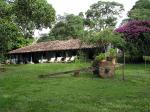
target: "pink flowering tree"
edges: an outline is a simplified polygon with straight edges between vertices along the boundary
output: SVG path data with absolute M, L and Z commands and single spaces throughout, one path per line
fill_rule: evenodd
M 123 25 L 114 31 L 121 33 L 122 35 L 123 33 L 123 37 L 126 41 L 127 42 L 126 47 L 130 55 L 135 56 L 150 55 L 150 20 L 148 21 L 141 21 L 137 20 L 133 20 Z

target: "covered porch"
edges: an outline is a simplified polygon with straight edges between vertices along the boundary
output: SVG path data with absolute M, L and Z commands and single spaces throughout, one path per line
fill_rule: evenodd
M 64 50 L 48 51 L 42 51 L 36 52 L 20 53 L 15 53 L 10 55 L 10 62 L 13 64 L 27 64 L 42 63 L 46 63 L 61 62 L 71 62 L 75 61 L 76 58 L 77 60 L 80 54 L 78 53 L 81 52 L 85 54 L 85 58 L 89 59 L 93 59 L 94 57 L 94 52 L 96 52 L 92 49 L 86 49 L 78 50 L 80 49 L 76 49 L 74 50 Z

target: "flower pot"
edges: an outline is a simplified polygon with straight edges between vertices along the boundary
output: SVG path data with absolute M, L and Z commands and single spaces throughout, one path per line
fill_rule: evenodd
M 106 62 L 106 60 L 104 59 L 99 62 L 101 63 Z
M 116 62 L 116 58 L 112 58 L 112 64 L 114 64 L 115 66 Z

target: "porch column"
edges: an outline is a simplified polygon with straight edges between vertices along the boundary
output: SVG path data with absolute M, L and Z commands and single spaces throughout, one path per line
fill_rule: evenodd
M 17 64 L 19 59 L 18 60 L 18 55 L 16 55 L 15 58 L 14 62 L 16 62 L 13 64 Z
M 23 64 L 23 57 L 21 53 L 20 56 L 20 64 Z
M 30 64 L 34 64 L 32 58 L 32 53 L 30 59 Z
M 66 51 L 65 54 L 66 57 L 70 56 L 68 55 L 68 51 Z
M 42 52 L 40 63 L 43 63 L 43 54 Z

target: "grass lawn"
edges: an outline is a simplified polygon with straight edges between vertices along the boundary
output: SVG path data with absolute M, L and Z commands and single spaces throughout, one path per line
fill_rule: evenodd
M 150 64 L 145 70 L 144 65 L 127 65 L 126 67 L 125 76 L 126 80 L 124 81 L 121 80 L 121 70 L 117 71 L 114 79 L 107 79 L 93 78 L 92 73 L 82 73 L 80 77 L 74 77 L 71 75 L 66 75 L 43 79 L 39 79 L 37 75 L 40 75 L 60 71 L 72 70 L 78 68 L 89 66 L 90 64 L 79 63 L 81 64 L 47 64 L 25 65 L 11 65 L 7 66 L 8 70 L 5 72 L 0 72 L 0 112 L 150 112 Z

